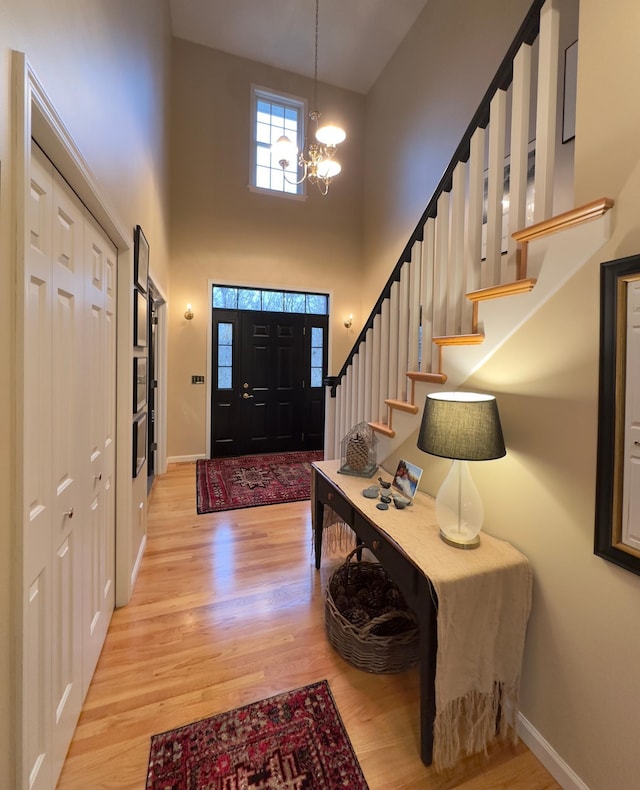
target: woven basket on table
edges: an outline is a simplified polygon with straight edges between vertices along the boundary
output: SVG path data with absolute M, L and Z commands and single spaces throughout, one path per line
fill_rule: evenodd
M 342 657 L 355 667 L 374 673 L 396 673 L 401 672 L 416 664 L 418 659 L 418 629 L 416 617 L 408 608 L 402 594 L 379 563 L 365 562 L 351 563 L 351 559 L 363 547 L 357 547 L 347 556 L 345 563 L 334 572 L 327 585 L 325 601 L 325 624 L 329 641 Z

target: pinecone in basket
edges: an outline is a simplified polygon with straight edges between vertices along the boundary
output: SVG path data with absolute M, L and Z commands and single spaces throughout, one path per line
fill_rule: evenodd
M 383 588 L 379 586 L 374 586 L 364 587 L 358 591 L 357 598 L 361 605 L 371 613 L 375 615 L 379 614 L 381 609 L 384 604 L 384 592 Z
M 394 584 L 390 584 L 385 591 L 385 600 L 388 606 L 397 609 L 406 610 L 407 606 L 403 596 L 399 589 Z
M 406 632 L 417 627 L 405 618 L 397 617 L 373 626 L 370 633 L 379 636 L 395 636 Z
M 351 608 L 343 613 L 345 618 L 354 626 L 360 628 L 364 627 L 370 620 L 369 615 L 362 609 L 358 607 Z

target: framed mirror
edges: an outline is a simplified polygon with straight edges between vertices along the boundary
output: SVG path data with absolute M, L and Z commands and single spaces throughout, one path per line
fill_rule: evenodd
M 640 576 L 640 254 L 601 264 L 600 356 L 595 534 L 594 549 L 596 554 Z

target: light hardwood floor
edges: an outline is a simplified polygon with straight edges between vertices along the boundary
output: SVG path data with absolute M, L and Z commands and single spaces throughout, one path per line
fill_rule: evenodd
M 147 548 L 131 603 L 114 614 L 107 638 L 58 786 L 58 790 L 144 789 L 151 735 L 284 691 L 322 679 L 327 679 L 371 790 L 498 790 L 546 790 L 560 787 L 524 746 L 502 745 L 492 749 L 489 756 L 470 757 L 442 776 L 421 763 L 418 748 L 418 678 L 415 669 L 398 675 L 374 675 L 349 667 L 329 645 L 324 632 L 323 585 L 345 553 L 324 559 L 320 573 L 314 569 L 309 501 L 198 516 L 195 507 L 195 464 L 179 464 L 156 479 L 149 503 Z

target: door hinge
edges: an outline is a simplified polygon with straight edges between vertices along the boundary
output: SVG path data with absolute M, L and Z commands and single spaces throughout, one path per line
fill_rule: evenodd
M 154 315 L 155 316 L 152 316 L 151 322 L 153 325 L 157 325 L 158 323 L 158 317 Z
M 151 387 L 153 388 L 157 388 L 158 386 L 158 381 L 156 380 L 152 380 L 151 383 Z
M 158 447 L 157 443 L 155 442 L 154 441 L 151 445 L 151 451 L 157 451 Z

